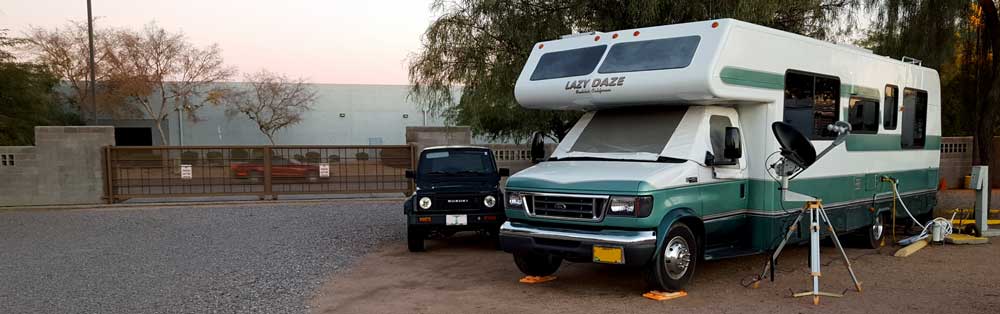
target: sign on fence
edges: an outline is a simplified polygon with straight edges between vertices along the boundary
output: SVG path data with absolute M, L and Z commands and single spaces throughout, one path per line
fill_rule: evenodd
M 327 178 L 330 177 L 330 167 L 328 163 L 322 163 L 324 164 L 319 164 L 319 177 L 323 178 Z
M 193 175 L 192 165 L 186 164 L 182 164 L 181 167 L 180 172 L 182 180 L 183 179 L 192 179 Z

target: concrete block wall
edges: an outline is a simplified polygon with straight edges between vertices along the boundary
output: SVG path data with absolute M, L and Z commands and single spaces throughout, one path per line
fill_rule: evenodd
M 50 205 L 61 204 L 88 204 L 101 203 L 104 190 L 103 163 L 103 147 L 115 144 L 113 127 L 105 126 L 46 126 L 35 128 L 35 147 L 0 147 L 0 154 L 13 154 L 15 162 L 13 166 L 0 166 L 0 206 Z
M 941 145 L 941 156 L 939 170 L 939 178 L 944 180 L 948 188 L 964 188 L 964 177 L 970 174 L 973 161 L 973 154 L 974 148 L 973 137 L 943 137 Z

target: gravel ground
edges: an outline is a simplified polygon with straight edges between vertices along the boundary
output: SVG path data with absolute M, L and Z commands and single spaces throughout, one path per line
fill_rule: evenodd
M 318 204 L 257 205 L 39 211 L 0 211 L 0 313 L 248 313 L 302 313 L 308 311 L 308 302 L 317 288 L 333 274 L 382 243 L 403 239 L 404 219 L 398 201 L 341 201 Z
M 847 253 L 863 287 L 863 294 L 855 292 L 849 276 L 835 247 L 822 246 L 822 291 L 847 294 L 842 298 L 822 298 L 819 306 L 813 305 L 810 298 L 792 298 L 790 294 L 810 288 L 807 246 L 788 247 L 779 261 L 774 282 L 766 281 L 757 290 L 741 287 L 741 280 L 760 272 L 765 257 L 753 256 L 701 263 L 697 266 L 694 280 L 688 287 L 688 296 L 676 300 L 657 302 L 640 297 L 645 290 L 639 269 L 607 265 L 565 262 L 556 274 L 556 281 L 530 285 L 517 282 L 523 275 L 517 269 L 510 254 L 495 250 L 489 244 L 470 236 L 458 236 L 442 241 L 428 241 L 428 252 L 408 253 L 404 244 L 392 243 L 366 257 L 365 262 L 330 279 L 313 300 L 313 314 L 371 313 L 541 313 L 552 314 L 609 313 L 957 313 L 1000 313 L 1000 275 L 996 261 L 1000 259 L 1000 246 L 993 244 L 960 246 L 954 245 L 932 245 L 907 258 L 892 257 L 898 247 L 884 247 L 876 250 L 849 248 Z

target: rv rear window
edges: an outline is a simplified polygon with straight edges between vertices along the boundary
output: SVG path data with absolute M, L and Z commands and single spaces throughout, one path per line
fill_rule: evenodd
M 905 88 L 903 96 L 903 105 L 901 147 L 904 149 L 921 149 L 925 147 L 927 119 L 927 103 L 928 97 L 926 91 Z
M 616 44 L 611 47 L 608 55 L 598 71 L 600 73 L 612 73 L 642 71 L 684 68 L 691 63 L 700 41 L 700 36 L 681 37 L 630 42 Z
M 596 46 L 548 53 L 542 55 L 531 76 L 531 81 L 577 76 L 591 74 L 596 67 L 608 46 L 604 45 Z
M 601 110 L 594 115 L 571 148 L 571 152 L 604 153 L 635 153 L 642 152 L 659 154 L 665 147 L 687 110 L 687 106 L 645 106 L 643 107 L 631 107 Z

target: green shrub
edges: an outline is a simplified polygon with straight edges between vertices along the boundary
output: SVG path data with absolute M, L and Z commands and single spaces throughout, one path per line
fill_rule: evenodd
M 188 164 L 192 165 L 196 164 L 200 156 L 199 152 L 193 151 L 185 151 L 181 153 L 181 163 L 184 164 Z
M 328 161 L 332 163 L 335 163 L 340 161 L 340 156 L 335 154 L 328 156 Z
M 321 159 L 321 154 L 317 152 L 310 151 L 305 154 L 305 158 L 308 163 L 320 163 L 322 158 Z
M 369 154 L 366 152 L 362 151 L 355 154 L 356 159 L 360 161 L 368 160 L 369 158 Z

